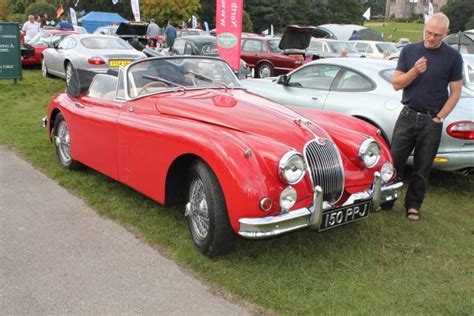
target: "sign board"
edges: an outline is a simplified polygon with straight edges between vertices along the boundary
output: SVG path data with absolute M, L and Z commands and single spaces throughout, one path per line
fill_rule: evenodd
M 15 81 L 22 78 L 21 51 L 20 42 L 19 23 L 10 23 L 0 22 L 0 79 L 14 79 Z

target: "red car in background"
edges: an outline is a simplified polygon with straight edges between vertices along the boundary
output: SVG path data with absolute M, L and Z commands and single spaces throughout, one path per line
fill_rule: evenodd
M 78 32 L 72 31 L 61 30 L 51 29 L 44 29 L 30 40 L 28 44 L 25 44 L 35 51 L 31 54 L 22 54 L 22 66 L 32 66 L 41 65 L 41 56 L 43 51 L 48 47 L 52 47 L 62 39 L 66 36 L 73 34 L 79 34 Z
M 241 42 L 241 57 L 251 68 L 255 70 L 255 77 L 260 78 L 265 78 L 277 75 L 285 74 L 296 68 L 304 64 L 305 54 L 305 50 L 309 45 L 313 29 L 315 28 L 311 26 L 302 26 L 292 25 L 287 27 L 282 38 L 271 36 L 261 36 L 250 34 L 243 34 Z

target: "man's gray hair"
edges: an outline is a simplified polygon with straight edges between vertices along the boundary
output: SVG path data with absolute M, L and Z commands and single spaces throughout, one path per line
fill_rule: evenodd
M 428 22 L 432 20 L 436 20 L 442 23 L 448 29 L 449 29 L 449 25 L 450 23 L 449 19 L 444 13 L 440 12 L 434 14 L 429 18 Z

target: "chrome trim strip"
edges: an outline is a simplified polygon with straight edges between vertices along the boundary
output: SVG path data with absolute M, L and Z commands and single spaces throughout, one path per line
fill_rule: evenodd
M 314 188 L 313 202 L 311 206 L 283 213 L 276 216 L 270 216 L 255 218 L 243 218 L 239 219 L 240 227 L 238 234 L 244 238 L 255 239 L 260 239 L 272 237 L 303 228 L 308 227 L 314 230 L 318 230 L 322 221 L 323 211 L 332 208 L 325 202 L 323 202 L 323 189 L 318 186 Z M 373 183 L 370 189 L 352 194 L 343 206 L 347 206 L 355 203 L 359 200 L 373 199 L 372 204 L 378 204 L 377 209 L 382 203 L 397 199 L 400 195 L 400 189 L 404 183 L 400 182 L 384 186 L 382 185 L 379 173 L 375 173 Z

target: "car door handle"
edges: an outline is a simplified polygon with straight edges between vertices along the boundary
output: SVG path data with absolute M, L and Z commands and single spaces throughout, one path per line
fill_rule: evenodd
M 79 102 L 75 102 L 75 106 L 79 108 L 84 108 L 84 105 L 83 104 Z
M 319 97 L 312 97 L 312 100 L 317 101 L 319 100 Z

